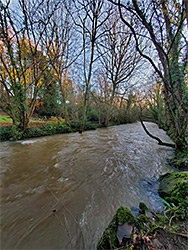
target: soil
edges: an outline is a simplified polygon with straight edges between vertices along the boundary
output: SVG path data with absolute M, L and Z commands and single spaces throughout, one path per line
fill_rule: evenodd
M 0 115 L 6 115 L 7 117 L 8 114 L 2 110 L 0 108 Z
M 12 126 L 12 123 L 7 123 L 3 122 L 5 123 L 0 123 L 0 127 L 7 126 Z
M 156 248 L 156 249 L 169 250 L 175 250 L 188 249 L 188 238 L 173 234 L 166 233 L 164 230 L 161 229 L 157 231 L 156 237 L 153 241 L 153 243 Z
M 29 125 L 29 127 L 37 127 L 41 126 L 46 125 L 46 123 L 38 122 L 30 122 Z M 12 126 L 12 123 L 0 123 L 0 127 L 7 126 Z

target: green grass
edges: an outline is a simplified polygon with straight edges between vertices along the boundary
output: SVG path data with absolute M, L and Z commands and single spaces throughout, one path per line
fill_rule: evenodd
M 12 119 L 8 116 L 4 115 L 0 115 L 0 123 L 4 123 L 4 122 L 8 123 L 12 123 Z M 30 122 L 35 123 L 43 123 L 46 121 L 43 120 L 32 118 L 31 117 Z
M 12 123 L 12 119 L 8 116 L 4 115 L 0 115 L 0 123 Z M 42 123 L 46 122 L 46 121 L 39 119 L 32 118 L 31 117 L 30 122 L 35 123 Z
M 8 116 L 4 115 L 0 115 L 0 123 L 12 123 L 12 119 Z

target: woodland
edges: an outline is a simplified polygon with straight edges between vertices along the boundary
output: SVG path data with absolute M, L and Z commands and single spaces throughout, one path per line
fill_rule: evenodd
M 2 2 L 0 7 L 1 37 L 0 46 L 1 52 L 0 56 L 1 62 L 1 96 L 0 107 L 13 121 L 13 133 L 22 134 L 28 127 L 30 119 L 33 115 L 42 118 L 55 117 L 70 127 L 72 121 L 76 121 L 81 133 L 88 121 L 108 126 L 109 122 L 116 123 L 123 123 L 137 121 L 142 113 L 144 118 L 152 120 L 162 127 L 166 129 L 173 138 L 176 146 L 180 148 L 186 145 L 186 138 L 188 119 L 187 111 L 188 107 L 187 64 L 187 2 L 150 0 L 146 1 L 70 1 L 51 1 L 47 0 L 35 1 L 18 0 Z
M 188 14 L 188 1 L 184 0 L 63 0 L 12 0 L 0 1 L 0 108 L 11 120 L 11 126 L 1 127 L 1 140 L 15 140 L 46 135 L 88 130 L 115 125 L 140 121 L 146 133 L 161 145 L 175 148 L 176 157 L 173 163 L 181 170 L 187 170 L 188 134 Z M 157 229 L 164 230 L 168 227 L 170 234 L 172 220 L 183 221 L 187 218 L 187 208 L 186 194 L 188 177 L 180 174 L 174 177 L 179 181 L 176 188 L 172 188 L 171 193 L 161 191 L 164 201 L 168 208 L 168 212 L 162 217 L 157 217 L 159 222 Z M 144 232 L 148 230 L 146 224 L 152 222 L 145 216 L 147 208 L 141 203 L 141 217 L 135 220 L 126 208 L 119 209 L 115 218 L 104 234 L 104 239 L 99 242 L 98 249 L 113 249 L 120 246 L 113 241 L 115 224 L 129 222 L 133 224 L 137 224 L 139 229 Z M 156 122 L 160 128 L 164 129 L 174 142 L 166 143 L 150 133 L 144 125 L 144 121 Z M 149 246 L 140 233 L 139 244 L 125 245 L 123 249 L 159 249 Z M 188 238 L 187 233 L 183 233 L 177 233 L 183 240 Z M 146 248 L 139 248 L 141 243 Z M 149 232 L 154 233 L 156 227 Z

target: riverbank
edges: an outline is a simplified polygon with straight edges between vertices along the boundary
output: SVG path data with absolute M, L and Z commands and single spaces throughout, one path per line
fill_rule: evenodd
M 120 207 L 111 222 L 105 230 L 102 237 L 98 243 L 97 248 L 98 250 L 109 249 L 118 249 L 135 250 L 139 249 L 152 250 L 164 249 L 179 250 L 186 250 L 188 245 L 188 172 L 174 172 L 161 175 L 158 181 L 160 183 L 158 191 L 162 201 L 164 202 L 165 206 L 164 210 L 162 214 L 157 213 L 154 211 L 149 211 L 147 207 L 144 203 L 140 202 L 138 209 L 139 213 L 136 217 L 127 207 Z M 179 169 L 182 168 L 182 161 L 179 165 Z M 176 161 L 176 167 L 178 166 Z M 184 158 L 185 160 L 186 154 Z
M 161 204 L 153 196 L 149 197 L 145 190 L 144 180 L 150 180 L 151 175 L 157 179 L 160 175 L 172 170 L 167 164 L 166 159 L 174 157 L 174 149 L 160 146 L 145 133 L 140 123 L 128 124 L 85 132 L 81 135 L 78 133 L 64 134 L 14 142 L 8 142 L 1 143 L 1 179 L 2 209 L 3 213 L 2 228 L 2 247 L 9 249 L 14 248 L 17 243 L 17 249 L 44 249 L 48 248 L 55 249 L 96 249 L 96 245 L 106 226 L 112 218 L 119 206 L 125 205 L 129 208 L 138 206 L 139 201 L 143 201 L 151 209 Z M 169 138 L 163 130 L 158 129 L 157 125 L 153 123 L 146 123 L 147 129 L 165 141 L 170 142 Z M 10 228 L 9 232 L 5 228 Z M 33 230 L 29 231 L 31 226 Z
M 188 205 L 186 202 L 183 206 L 178 202 L 179 198 L 174 196 L 179 190 L 187 190 L 187 178 L 183 182 L 184 187 L 175 188 L 174 193 L 169 197 L 162 193 L 161 197 L 166 205 L 164 212 L 165 215 L 158 214 L 152 211 L 142 211 L 142 208 L 139 208 L 140 213 L 139 217 L 135 217 L 128 208 L 121 208 L 121 213 L 123 213 L 126 218 L 128 213 L 130 218 L 135 222 L 131 225 L 129 225 L 129 221 L 122 222 L 117 220 L 117 214 L 105 231 L 102 238 L 98 244 L 98 249 L 112 249 L 116 248 L 127 249 L 139 249 L 139 247 L 145 247 L 145 249 L 161 249 L 167 246 L 172 249 L 179 250 L 180 242 L 182 245 L 182 250 L 187 238 L 179 234 L 187 235 L 187 231 L 185 229 L 186 225 L 187 211 L 185 211 L 185 205 Z M 61 121 L 56 120 L 46 124 L 41 121 L 41 122 L 30 123 L 30 126 L 24 132 L 15 130 L 13 126 L 0 127 L 2 141 L 9 140 L 16 140 L 32 138 L 43 136 L 68 133 L 78 132 L 80 127 L 80 123 L 76 121 L 71 122 L 70 127 Z M 187 154 L 186 152 L 176 152 L 176 156 L 169 162 L 179 170 L 186 170 L 188 161 Z M 85 130 L 94 130 L 98 128 L 104 127 L 102 124 L 87 122 L 85 126 Z M 182 198 L 186 201 L 186 192 L 183 192 Z M 176 227 L 175 229 L 172 224 L 172 220 Z M 141 207 L 143 206 L 143 203 L 139 203 Z M 125 234 L 127 238 L 121 236 Z M 113 126 L 118 124 L 109 124 Z M 113 238 L 114 242 L 110 239 Z M 162 183 L 165 183 L 164 179 Z M 182 234 L 182 228 L 184 231 Z M 112 234 L 112 236 L 108 235 Z
M 42 123 L 31 123 L 31 125 L 24 131 L 20 130 L 17 128 L 13 126 L 1 126 L 0 129 L 0 140 L 2 141 L 6 141 L 11 140 L 11 141 L 15 140 L 19 140 L 33 138 L 38 137 L 51 135 L 68 133 L 79 132 L 80 126 L 80 122 L 75 121 L 71 121 L 70 126 L 69 126 L 64 123 L 58 123 L 60 122 L 46 124 Z M 90 130 L 94 130 L 98 128 L 104 127 L 104 125 L 96 123 L 88 122 L 86 122 L 84 129 L 84 131 Z M 117 124 L 109 124 L 109 126 L 115 125 Z

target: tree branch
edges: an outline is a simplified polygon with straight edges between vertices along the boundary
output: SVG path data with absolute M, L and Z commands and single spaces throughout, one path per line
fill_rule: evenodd
M 140 116 L 140 121 L 143 128 L 147 135 L 148 135 L 152 138 L 156 140 L 157 140 L 159 145 L 164 146 L 175 148 L 175 144 L 172 143 L 162 142 L 161 139 L 153 135 L 148 131 L 141 118 Z

